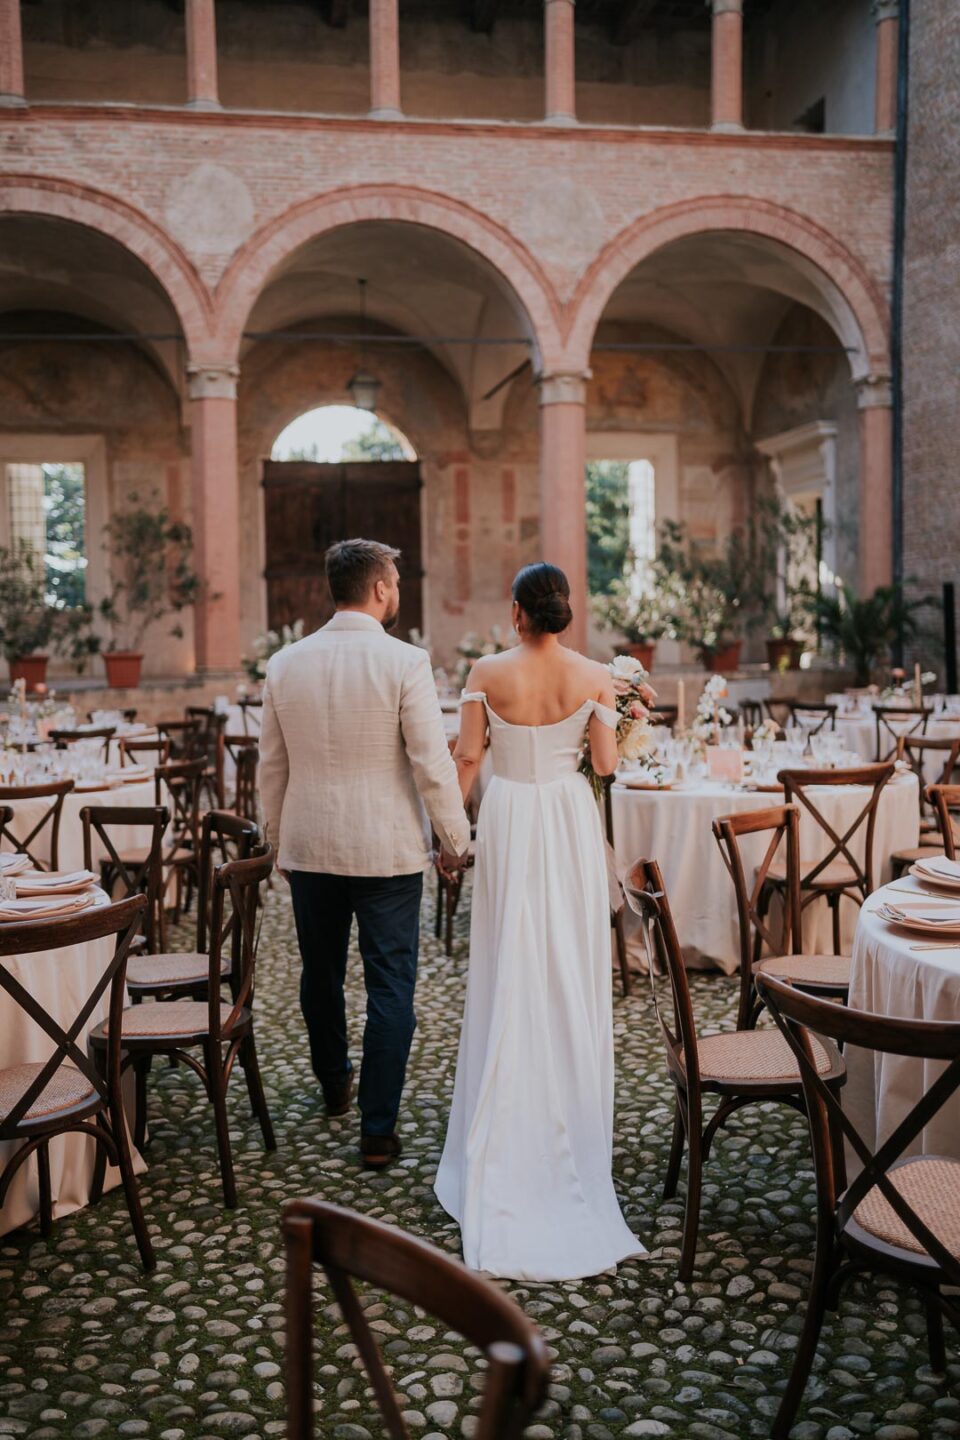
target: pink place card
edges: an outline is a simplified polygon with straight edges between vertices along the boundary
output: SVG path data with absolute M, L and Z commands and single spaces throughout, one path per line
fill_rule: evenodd
M 738 748 L 722 748 L 718 746 L 709 746 L 707 751 L 708 774 L 711 781 L 734 783 L 739 784 L 743 779 L 743 752 Z

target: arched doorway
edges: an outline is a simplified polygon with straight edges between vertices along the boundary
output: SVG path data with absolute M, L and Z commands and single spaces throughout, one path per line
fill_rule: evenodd
M 288 424 L 277 438 L 263 469 L 266 592 L 268 626 L 275 629 L 302 619 L 308 632 L 328 620 L 333 608 L 323 571 L 323 554 L 334 541 L 355 536 L 377 539 L 400 550 L 401 608 L 398 630 L 401 635 L 423 626 L 423 582 L 420 465 L 407 438 L 371 411 L 341 404 L 312 408 Z

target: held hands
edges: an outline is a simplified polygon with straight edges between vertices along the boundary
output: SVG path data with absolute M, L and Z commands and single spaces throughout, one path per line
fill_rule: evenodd
M 453 881 L 457 879 L 465 867 L 466 861 L 466 856 L 458 856 L 441 848 L 435 856 L 435 864 L 438 871 L 443 878 L 449 881 Z

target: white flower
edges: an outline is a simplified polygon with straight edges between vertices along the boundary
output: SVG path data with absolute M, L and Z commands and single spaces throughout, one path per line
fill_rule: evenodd
M 622 727 L 618 740 L 618 752 L 623 759 L 632 760 L 639 760 L 654 748 L 656 741 L 652 733 L 652 728 L 646 720 L 635 720 Z
M 617 655 L 608 667 L 612 676 L 616 679 L 626 680 L 632 682 L 645 681 L 648 677 L 647 671 L 640 661 L 628 655 Z

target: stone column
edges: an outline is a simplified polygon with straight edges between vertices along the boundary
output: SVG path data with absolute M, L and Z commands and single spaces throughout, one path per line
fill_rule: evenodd
M 186 33 L 188 106 L 199 109 L 219 109 L 215 6 L 215 0 L 186 0 Z
M 545 0 L 544 13 L 545 35 L 545 118 L 550 124 L 574 124 L 576 119 L 575 75 L 574 0 Z
M 371 118 L 394 119 L 401 116 L 398 0 L 370 0 L 369 9 L 370 78 Z
M 713 18 L 712 33 L 712 73 L 711 128 L 716 131 L 735 132 L 743 130 L 743 19 L 742 14 L 743 0 L 707 0 L 711 5 Z
M 587 642 L 587 542 L 585 513 L 586 415 L 586 375 L 582 373 L 553 373 L 539 378 L 540 419 L 540 554 L 542 559 L 563 569 L 569 579 L 574 620 L 565 641 L 573 647 L 584 650 Z
M 876 23 L 875 102 L 875 131 L 881 135 L 892 135 L 896 130 L 899 26 L 899 0 L 874 0 L 873 11 Z
M 20 11 L 20 0 L 0 0 L 0 105 L 17 105 L 25 103 L 23 57 Z
M 889 378 L 871 375 L 856 382 L 860 427 L 859 511 L 859 586 L 861 596 L 869 595 L 877 586 L 890 584 L 892 579 L 893 548 L 892 437 L 892 398 Z
M 237 366 L 227 363 L 188 366 L 192 461 L 192 516 L 195 566 L 206 588 L 195 608 L 196 663 L 199 671 L 236 671 L 240 661 L 240 583 L 239 502 L 236 413 Z

